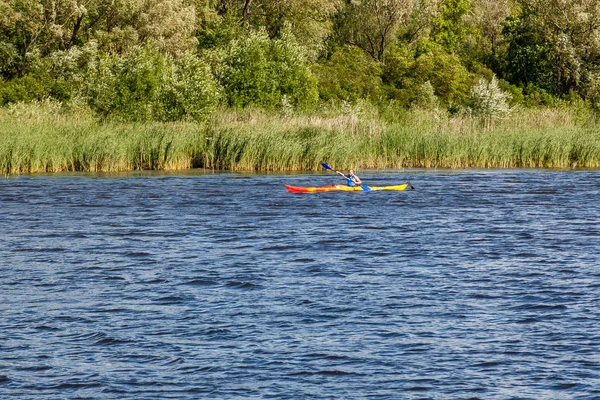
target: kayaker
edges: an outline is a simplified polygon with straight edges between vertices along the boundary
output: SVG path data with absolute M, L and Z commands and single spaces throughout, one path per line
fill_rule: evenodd
M 351 168 L 348 172 L 348 176 L 347 176 L 340 172 L 336 171 L 335 172 L 347 180 L 347 186 L 353 187 L 354 186 L 358 185 L 362 185 L 362 181 L 361 180 L 358 176 L 354 174 L 354 172 Z

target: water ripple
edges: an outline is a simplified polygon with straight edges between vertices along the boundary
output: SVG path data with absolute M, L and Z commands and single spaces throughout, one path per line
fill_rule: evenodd
M 600 241 L 600 172 L 507 171 L 389 171 L 361 174 L 369 183 L 382 184 L 411 180 L 418 189 L 408 192 L 338 193 L 305 196 L 288 194 L 282 184 L 315 185 L 332 183 L 331 175 L 249 176 L 230 174 L 208 174 L 86 177 L 63 175 L 0 179 L 0 355 L 0 398 L 30 399 L 87 398 L 150 399 L 244 398 L 313 399 L 600 399 L 600 295 Z

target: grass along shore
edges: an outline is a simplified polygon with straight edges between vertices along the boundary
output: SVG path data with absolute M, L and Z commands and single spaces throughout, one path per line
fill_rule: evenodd
M 573 109 L 537 109 L 516 111 L 510 119 L 495 122 L 487 129 L 478 118 L 460 116 L 456 117 L 437 111 L 374 110 L 367 107 L 333 111 L 324 110 L 308 115 L 287 116 L 256 110 L 218 112 L 204 124 L 182 122 L 172 123 L 127 123 L 98 121 L 87 108 L 67 108 L 55 103 L 48 102 L 0 108 L 0 171 L 5 175 L 30 173 L 70 171 L 107 172 L 149 169 L 176 170 L 201 167 L 237 171 L 302 171 L 321 170 L 320 163 L 324 161 L 337 168 L 394 168 L 413 167 L 436 168 L 600 168 L 600 126 L 589 114 Z

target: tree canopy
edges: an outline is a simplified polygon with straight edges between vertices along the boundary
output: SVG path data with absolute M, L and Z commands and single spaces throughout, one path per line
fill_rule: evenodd
M 473 92 L 483 99 L 485 89 L 506 92 L 512 103 L 542 105 L 564 99 L 581 99 L 597 109 L 600 105 L 600 0 L 182 0 L 0 0 L 0 104 L 54 97 L 64 102 L 79 96 L 103 117 L 170 120 L 204 118 L 218 104 L 234 107 L 258 106 L 272 109 L 282 107 L 306 108 L 316 106 L 320 101 L 349 102 L 364 100 L 377 104 L 394 100 L 407 107 L 424 102 L 453 110 L 473 106 Z

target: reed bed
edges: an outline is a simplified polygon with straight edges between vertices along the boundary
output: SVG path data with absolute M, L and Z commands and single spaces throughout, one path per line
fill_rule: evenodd
M 0 110 L 0 170 L 5 174 L 13 174 L 70 171 L 107 172 L 152 169 L 171 170 L 191 168 L 197 164 L 202 156 L 206 142 L 204 127 L 196 124 L 180 123 L 164 124 L 158 123 L 136 124 L 110 123 L 101 123 L 90 114 L 76 110 L 65 110 L 49 105 L 29 105 L 22 108 Z
M 453 117 L 437 111 L 399 111 L 390 118 L 372 111 L 331 113 L 323 112 L 306 115 L 288 116 L 256 110 L 234 111 L 228 110 L 217 113 L 206 124 L 188 123 L 144 123 L 130 124 L 98 121 L 86 108 L 68 108 L 52 103 L 39 103 L 0 109 L 0 171 L 7 174 L 71 171 L 122 171 L 148 169 L 159 170 L 176 170 L 199 167 L 238 171 L 307 171 L 320 169 L 320 163 L 324 161 L 336 168 L 394 168 L 413 167 L 436 168 L 600 168 L 600 129 L 591 116 L 571 110 L 523 110 L 508 120 L 495 122 L 490 128 L 484 130 L 482 122 L 473 117 Z

